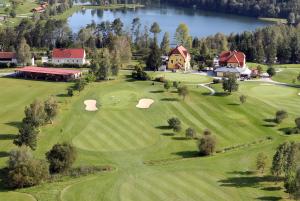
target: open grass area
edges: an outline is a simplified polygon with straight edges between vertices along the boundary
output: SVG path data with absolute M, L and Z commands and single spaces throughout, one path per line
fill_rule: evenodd
M 201 76 L 198 74 L 193 74 L 177 72 L 178 73 L 168 72 L 153 72 L 155 73 L 150 72 L 150 75 L 154 78 L 164 77 L 167 80 L 172 81 L 176 81 L 188 84 L 195 84 L 211 82 L 212 80 L 212 78 L 205 76 Z
M 287 140 L 300 140 L 300 136 L 285 136 L 279 129 L 293 126 L 295 117 L 300 114 L 298 89 L 290 87 L 264 85 L 259 83 L 241 83 L 240 91 L 230 96 L 222 96 L 222 92 L 214 96 L 210 96 L 207 89 L 189 85 L 190 94 L 184 102 L 172 88 L 169 92 L 164 91 L 161 83 L 156 83 L 152 86 L 152 81 L 133 81 L 125 77 L 128 72 L 122 72 L 120 79 L 113 81 L 89 84 L 85 90 L 71 98 L 64 96 L 69 83 L 59 83 L 0 78 L 0 91 L 5 95 L 0 97 L 0 133 L 0 167 L 4 167 L 8 151 L 14 147 L 12 140 L 17 132 L 17 127 L 23 116 L 24 107 L 37 98 L 41 100 L 53 94 L 60 101 L 60 112 L 53 125 L 48 125 L 42 128 L 38 142 L 38 149 L 33 153 L 40 158 L 44 158 L 44 154 L 56 143 L 65 141 L 73 143 L 78 149 L 78 159 L 75 166 L 84 165 L 111 165 L 116 167 L 116 171 L 91 175 L 74 179 L 69 179 L 11 192 L 1 189 L 0 200 L 24 200 L 55 201 L 72 201 L 79 200 L 92 201 L 96 200 L 111 201 L 132 201 L 195 200 L 200 201 L 219 200 L 288 200 L 288 196 L 284 191 L 281 183 L 275 184 L 270 177 L 254 173 L 256 155 L 260 152 L 264 152 L 269 156 L 268 163 L 269 167 L 275 149 L 278 144 Z M 218 153 L 211 157 L 197 157 L 196 140 L 185 140 L 184 131 L 175 135 L 167 126 L 167 119 L 176 116 L 181 119 L 184 129 L 191 127 L 195 128 L 200 135 L 207 127 L 217 136 L 218 150 L 242 144 L 252 144 L 248 146 L 223 153 Z M 198 75 L 171 73 L 155 73 L 154 76 L 164 76 L 169 80 L 175 80 L 189 84 L 209 82 L 210 78 Z M 289 112 L 289 118 L 278 127 L 266 121 L 274 116 L 275 112 L 280 109 L 284 109 Z M 94 99 L 98 101 L 99 112 L 85 112 L 83 102 L 88 99 Z M 135 106 L 140 98 L 150 98 L 155 101 L 150 109 L 137 109 Z M 248 99 L 244 105 L 240 105 L 238 96 L 242 94 L 247 95 Z M 153 165 L 148 165 L 145 161 L 154 161 Z M 213 86 L 220 92 L 220 85 Z M 268 135 L 272 140 L 264 141 Z
M 272 79 L 276 81 L 285 83 L 294 84 L 300 84 L 300 83 L 297 79 L 297 78 L 300 73 L 300 68 L 280 68 L 281 71 L 277 73 L 276 74 Z

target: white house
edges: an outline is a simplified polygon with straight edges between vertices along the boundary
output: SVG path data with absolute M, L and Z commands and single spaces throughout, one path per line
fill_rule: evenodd
M 74 49 L 53 49 L 52 58 L 52 63 L 55 64 L 59 65 L 60 64 L 75 64 L 82 65 L 87 63 L 86 58 L 86 54 L 84 49 L 78 48 L 77 49 L 73 48 Z

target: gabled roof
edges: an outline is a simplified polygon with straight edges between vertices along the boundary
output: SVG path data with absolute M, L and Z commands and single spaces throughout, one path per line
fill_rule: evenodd
M 15 59 L 16 57 L 16 53 L 12 52 L 0 52 L 0 59 Z
M 83 59 L 85 55 L 85 53 L 84 49 L 78 48 L 75 48 L 71 49 L 53 49 L 52 58 L 68 58 L 79 59 Z
M 61 75 L 74 75 L 79 73 L 82 71 L 76 70 L 69 70 L 56 68 L 52 68 L 40 67 L 26 66 L 28 67 L 19 68 L 15 71 L 24 72 L 37 73 L 44 74 Z
M 219 58 L 219 62 L 224 63 L 224 62 L 229 63 L 238 63 L 241 67 L 244 62 L 246 57 L 244 53 L 243 52 L 235 51 L 224 51 L 220 54 Z
M 186 60 L 188 58 L 190 58 L 190 55 L 187 49 L 181 45 L 179 46 L 178 46 L 172 50 L 171 51 L 169 55 L 170 56 L 173 54 L 179 54 Z

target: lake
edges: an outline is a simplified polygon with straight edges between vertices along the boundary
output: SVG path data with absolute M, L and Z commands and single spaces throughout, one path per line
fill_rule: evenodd
M 158 22 L 161 28 L 162 32 L 159 37 L 161 38 L 164 32 L 169 32 L 172 38 L 179 23 L 184 23 L 188 25 L 190 29 L 190 34 L 194 37 L 203 37 L 221 32 L 227 34 L 255 30 L 256 28 L 266 26 L 272 24 L 271 22 L 262 21 L 254 18 L 242 17 L 240 16 L 223 14 L 192 9 L 184 9 L 176 7 L 154 6 L 141 8 L 133 9 L 103 10 L 87 9 L 76 12 L 68 18 L 68 22 L 72 30 L 76 32 L 80 29 L 93 21 L 97 23 L 104 21 L 112 21 L 117 18 L 120 18 L 124 24 L 125 29 L 130 30 L 132 20 L 138 16 L 141 20 L 142 24 L 150 27 L 153 22 Z

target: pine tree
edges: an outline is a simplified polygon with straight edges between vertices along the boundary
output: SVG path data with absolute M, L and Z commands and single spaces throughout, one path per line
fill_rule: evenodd
M 150 48 L 151 48 L 151 51 L 147 59 L 146 66 L 147 64 L 147 68 L 148 68 L 155 71 L 159 69 L 158 68 L 161 66 L 162 61 L 161 60 L 161 53 L 159 47 L 158 47 L 156 39 L 154 37 L 154 40 Z
M 161 50 L 163 55 L 168 55 L 170 50 L 170 36 L 168 32 L 166 32 L 163 37 L 161 44 Z

